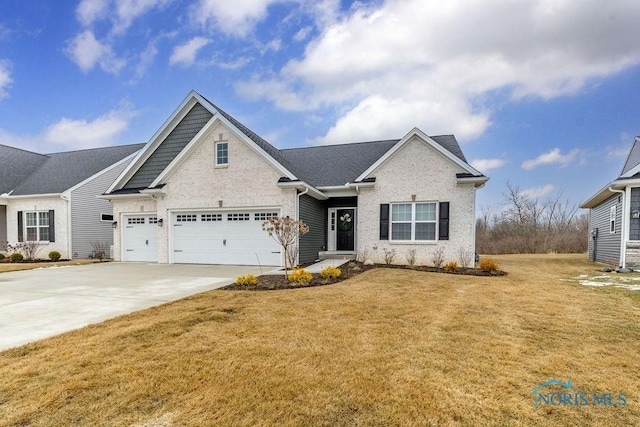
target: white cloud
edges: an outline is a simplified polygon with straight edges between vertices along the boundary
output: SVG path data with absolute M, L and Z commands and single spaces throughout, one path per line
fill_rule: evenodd
M 12 82 L 11 74 L 10 69 L 10 65 L 8 61 L 0 60 L 0 99 L 5 98 L 8 94 L 7 89 L 11 86 Z
M 91 30 L 86 30 L 79 34 L 73 39 L 69 41 L 65 51 L 67 54 L 80 68 L 85 73 L 91 70 L 98 64 L 105 71 L 110 73 L 117 74 L 126 63 L 124 60 L 117 58 L 113 50 L 108 44 L 104 44 L 97 40 Z
M 309 42 L 302 57 L 290 60 L 275 77 L 255 76 L 236 85 L 239 94 L 271 100 L 280 109 L 311 110 L 326 106 L 340 114 L 332 128 L 318 141 L 325 142 L 364 139 L 373 126 L 397 138 L 416 125 L 428 134 L 439 133 L 443 126 L 446 133 L 455 133 L 462 141 L 481 135 L 491 123 L 491 107 L 485 104 L 488 94 L 503 93 L 512 101 L 530 96 L 548 99 L 578 92 L 592 79 L 603 78 L 640 62 L 640 28 L 635 21 L 640 12 L 640 1 L 602 2 L 595 0 L 533 1 L 488 0 L 481 2 L 449 0 L 444 7 L 441 2 L 418 0 L 389 0 L 372 6 L 355 2 L 349 14 L 319 29 L 319 35 Z M 236 10 L 238 17 L 227 21 L 229 32 L 250 30 L 252 22 L 262 18 L 269 1 L 261 0 L 252 5 L 249 12 L 242 6 Z M 210 0 L 199 3 L 208 6 L 209 14 L 202 14 L 204 20 L 222 19 L 224 8 L 232 9 L 236 4 Z M 328 1 L 324 3 L 327 22 L 331 22 L 336 2 Z M 238 29 L 234 26 L 241 22 L 250 24 Z
M 155 8 L 162 7 L 171 2 L 171 0 L 82 0 L 78 5 L 76 9 L 76 18 L 85 27 L 90 27 L 96 22 L 108 19 L 112 21 L 113 25 L 111 31 L 115 34 L 121 35 L 131 26 L 134 20 L 149 12 Z
M 266 17 L 268 6 L 275 3 L 283 2 L 285 0 L 239 0 L 231 1 L 209 0 L 200 0 L 197 4 L 192 7 L 191 12 L 192 20 L 206 28 L 214 28 L 226 34 L 240 37 L 244 37 L 251 33 L 256 23 L 260 21 Z
M 476 159 L 470 163 L 472 167 L 484 173 L 490 170 L 499 168 L 503 166 L 508 162 L 502 159 Z
M 101 18 L 107 17 L 106 16 L 107 9 L 109 4 L 109 0 L 82 0 L 78 5 L 76 9 L 76 16 L 78 21 L 85 26 L 89 26 Z
M 203 37 L 195 37 L 183 44 L 175 47 L 170 57 L 169 62 L 172 64 L 181 64 L 187 66 L 192 65 L 195 61 L 198 51 L 205 46 L 212 42 L 211 40 Z
M 527 189 L 521 191 L 521 194 L 533 199 L 538 198 L 544 197 L 555 191 L 556 187 L 551 184 L 544 185 L 546 186 Z
M 112 145 L 116 137 L 128 128 L 131 119 L 137 115 L 137 112 L 126 106 L 118 110 L 114 110 L 92 120 L 63 118 L 48 127 L 44 133 L 44 139 L 48 142 L 63 146 L 67 149 L 81 149 Z
M 117 16 L 117 18 L 112 30 L 116 34 L 122 34 L 130 27 L 134 20 L 147 13 L 155 8 L 162 7 L 169 3 L 172 0 L 115 0 Z
M 581 151 L 578 149 L 573 149 L 568 153 L 564 155 L 561 152 L 559 148 L 555 148 L 550 151 L 541 155 L 534 159 L 527 160 L 522 163 L 522 168 L 526 170 L 530 170 L 538 166 L 542 165 L 553 164 L 557 164 L 566 165 L 573 161 L 577 155 Z
M 292 37 L 296 41 L 302 41 L 306 39 L 312 31 L 312 27 L 311 26 L 307 26 L 302 28 Z

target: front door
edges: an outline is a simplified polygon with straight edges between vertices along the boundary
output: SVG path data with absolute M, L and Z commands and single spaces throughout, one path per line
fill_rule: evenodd
M 352 209 L 337 209 L 336 214 L 336 221 L 337 225 L 336 229 L 336 250 L 341 251 L 353 251 L 355 246 L 354 244 L 355 230 L 355 210 L 351 208 Z

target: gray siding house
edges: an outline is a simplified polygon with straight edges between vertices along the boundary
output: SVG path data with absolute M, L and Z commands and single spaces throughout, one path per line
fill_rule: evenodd
M 589 218 L 590 230 L 588 250 L 589 258 L 593 261 L 631 269 L 640 269 L 640 137 L 636 137 L 620 174 L 616 179 L 610 182 L 579 207 L 589 209 Z
M 36 256 L 44 259 L 51 250 L 59 251 L 63 258 L 85 258 L 91 255 L 93 250 L 92 243 L 99 242 L 107 246 L 113 245 L 113 212 L 111 203 L 96 197 L 105 191 L 143 145 L 139 144 L 47 154 L 39 154 L 0 144 L 0 240 L 3 251 L 5 243 L 12 244 L 28 241 L 37 241 L 42 246 Z

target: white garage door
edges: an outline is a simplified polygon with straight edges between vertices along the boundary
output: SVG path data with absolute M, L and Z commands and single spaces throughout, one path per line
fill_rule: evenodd
M 123 232 L 123 261 L 134 261 L 157 262 L 157 215 L 147 215 L 123 216 L 124 227 Z
M 172 213 L 172 245 L 173 257 L 172 262 L 177 263 L 263 265 L 281 265 L 281 251 L 279 246 L 266 232 L 262 231 L 262 224 L 265 219 L 279 215 L 275 210 L 248 210 L 233 212 L 206 212 Z

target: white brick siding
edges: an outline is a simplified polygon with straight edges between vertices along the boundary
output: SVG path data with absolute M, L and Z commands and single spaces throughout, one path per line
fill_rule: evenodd
M 220 209 L 219 201 L 222 201 L 222 209 L 237 209 L 253 207 L 269 207 L 281 209 L 282 215 L 295 216 L 296 193 L 294 189 L 280 189 L 276 184 L 282 174 L 271 164 L 234 133 L 219 123 L 202 137 L 196 146 L 176 169 L 165 179 L 166 183 L 163 189 L 167 195 L 154 201 L 149 199 L 134 201 L 128 199 L 114 200 L 114 214 L 118 218 L 124 213 L 140 212 L 140 208 L 144 207 L 146 212 L 157 212 L 158 219 L 162 218 L 165 224 L 170 224 L 170 212 L 180 210 Z M 168 226 L 158 227 L 158 262 L 168 264 L 170 247 Z M 215 167 L 215 141 L 220 141 L 220 133 L 223 141 L 228 141 L 229 165 L 224 167 Z M 121 255 L 120 244 L 121 232 L 119 227 L 114 237 L 116 257 Z
M 68 211 L 68 202 L 59 196 L 54 197 L 22 198 L 15 198 L 10 200 L 7 206 L 7 239 L 9 244 L 14 244 L 18 242 L 18 231 L 17 212 L 38 211 L 45 211 L 54 210 L 55 222 L 55 242 L 47 243 L 43 243 L 36 255 L 36 258 L 48 259 L 48 253 L 53 250 L 60 252 L 62 258 L 71 258 L 69 251 Z M 24 236 L 26 239 L 26 232 Z
M 411 248 L 416 250 L 417 264 L 432 265 L 431 258 L 435 249 L 443 247 L 446 261 L 456 261 L 460 264 L 458 257 L 459 247 L 475 253 L 475 189 L 473 184 L 456 184 L 456 173 L 461 173 L 466 171 L 415 136 L 370 175 L 376 178 L 375 189 L 361 189 L 358 199 L 358 252 L 368 252 L 368 257 L 376 262 L 384 262 L 384 249 L 395 249 L 396 255 L 394 263 L 401 264 L 407 263 L 406 256 Z M 450 202 L 449 240 L 432 243 L 402 243 L 379 239 L 380 204 L 399 202 L 411 202 L 414 194 L 416 202 L 424 201 Z

